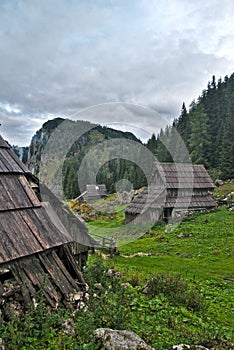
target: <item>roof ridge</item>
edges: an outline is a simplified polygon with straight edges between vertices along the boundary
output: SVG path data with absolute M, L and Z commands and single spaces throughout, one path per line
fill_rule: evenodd
M 9 148 L 7 149 L 11 148 L 10 144 L 1 136 L 1 133 L 0 135 L 0 148 Z

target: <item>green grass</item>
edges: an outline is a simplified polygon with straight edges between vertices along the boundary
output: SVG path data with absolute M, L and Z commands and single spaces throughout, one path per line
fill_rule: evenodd
M 153 254 L 149 257 L 134 257 L 130 258 L 116 257 L 116 264 L 120 265 L 137 266 L 141 260 L 141 268 L 154 272 L 159 271 L 171 271 L 185 274 L 191 276 L 195 275 L 201 278 L 214 277 L 231 277 L 234 281 L 234 262 L 233 258 L 234 254 L 234 226 L 233 221 L 234 217 L 234 213 L 228 211 L 226 207 L 221 207 L 216 211 L 201 215 L 195 214 L 189 217 L 170 233 L 165 233 L 165 227 L 161 227 L 151 230 L 151 234 L 124 246 L 119 247 L 119 252 L 123 255 L 131 255 L 140 252 Z M 185 238 L 177 238 L 182 232 Z
M 214 192 L 215 196 L 215 198 L 219 198 L 223 199 L 226 198 L 226 197 L 229 193 L 234 192 L 234 182 L 230 182 L 232 183 L 224 183 L 223 185 L 216 187 Z
M 226 207 L 219 207 L 216 211 L 205 213 L 195 213 L 182 221 L 174 231 L 167 233 L 165 224 L 159 224 L 143 237 L 118 248 L 118 255 L 111 259 L 105 261 L 105 265 L 122 273 L 122 280 L 141 287 L 152 276 L 162 273 L 178 275 L 185 280 L 204 297 L 207 302 L 207 309 L 199 316 L 195 313 L 190 314 L 187 328 L 177 319 L 183 316 L 183 312 L 177 308 L 178 314 L 175 318 L 182 328 L 179 332 L 189 333 L 192 338 L 201 331 L 200 342 L 203 334 L 203 326 L 208 330 L 207 338 L 216 333 L 217 337 L 228 337 L 234 341 L 232 330 L 234 329 L 234 222 L 234 213 L 229 211 Z M 169 327 L 163 331 L 169 336 L 173 338 L 173 331 Z M 230 345 L 222 347 L 220 342 L 215 349 L 231 349 Z M 201 319 L 204 326 L 194 321 L 197 326 L 193 329 L 193 320 Z M 140 252 L 152 255 L 148 256 L 133 256 Z M 157 348 L 157 341 L 151 337 L 151 343 Z M 92 257 L 89 264 L 95 263 L 96 258 Z M 141 326 L 134 325 L 140 334 Z M 179 233 L 184 233 L 184 238 L 178 238 Z M 143 314 L 143 321 L 149 324 L 145 320 L 147 314 Z M 166 345 L 160 345 L 162 349 L 167 349 Z M 175 313 L 173 306 L 170 312 Z M 212 329 L 209 329 L 209 322 Z
M 115 329 L 127 329 L 133 331 L 141 337 L 150 345 L 159 350 L 170 350 L 173 344 L 187 343 L 203 345 L 212 350 L 227 350 L 234 349 L 234 240 L 234 212 L 229 211 L 227 207 L 220 207 L 215 211 L 204 213 L 195 213 L 184 220 L 171 232 L 167 232 L 165 223 L 159 223 L 143 236 L 128 244 L 120 246 L 115 257 L 103 260 L 96 254 L 90 255 L 87 266 L 84 271 L 84 275 L 90 287 L 89 292 L 90 297 L 87 312 L 81 310 L 72 315 L 67 311 L 60 309 L 55 313 L 48 310 L 40 302 L 37 310 L 33 310 L 19 320 L 11 320 L 6 323 L 0 323 L 0 335 L 6 343 L 9 350 L 44 349 L 82 349 L 97 350 L 101 348 L 93 336 L 95 328 L 105 327 Z M 88 224 L 92 232 L 101 234 L 105 228 L 117 228 L 124 224 L 124 218 L 123 207 L 119 207 L 114 220 L 106 220 L 100 216 L 97 221 Z M 74 318 L 75 337 L 64 333 L 60 326 L 66 318 Z M 121 277 L 108 277 L 106 272 L 108 267 L 121 272 Z M 148 295 L 142 292 L 146 281 L 151 281 Z M 103 289 L 95 289 L 95 283 L 102 283 Z M 124 282 L 131 283 L 126 289 L 120 285 Z M 150 256 L 138 256 L 139 251 Z M 183 232 L 183 239 L 177 236 Z
M 234 303 L 233 299 L 234 291 L 234 212 L 229 211 L 227 207 L 220 207 L 216 210 L 204 213 L 195 213 L 189 216 L 172 231 L 168 232 L 166 225 L 162 223 L 158 223 L 143 236 L 130 243 L 118 247 L 118 254 L 113 258 L 104 261 L 105 266 L 121 272 L 121 281 L 130 283 L 133 287 L 127 291 L 127 297 L 131 299 L 127 309 L 130 319 L 127 328 L 134 331 L 149 343 L 157 349 L 169 349 L 172 344 L 184 342 L 198 344 L 211 344 L 210 348 L 218 350 L 234 348 L 231 344 L 234 340 L 233 330 L 234 326 Z M 197 293 L 197 298 L 205 301 L 205 309 L 195 310 L 189 310 L 187 306 L 173 303 L 173 294 L 170 300 L 167 295 L 157 295 L 150 299 L 141 293 L 143 287 L 147 280 L 160 275 L 165 276 L 165 281 L 172 278 L 166 276 L 177 276 L 188 283 L 189 289 Z M 119 207 L 114 219 L 110 221 L 101 216 L 94 222 L 89 223 L 90 232 L 102 234 L 108 228 L 117 228 L 125 224 L 123 207 Z M 215 189 L 215 197 L 225 197 L 234 190 L 233 183 L 228 183 Z M 88 265 L 94 268 L 99 262 L 99 257 L 94 255 L 90 257 Z M 185 292 L 174 290 L 174 299 L 179 300 L 177 294 Z M 118 328 L 126 327 L 125 323 L 118 322 Z M 182 232 L 183 238 L 178 237 Z M 110 325 L 109 320 L 106 326 Z
M 104 216 L 99 216 L 99 218 L 95 221 L 87 223 L 88 227 L 90 228 L 90 232 L 92 232 L 92 227 L 95 228 L 107 228 L 118 227 L 124 224 L 125 219 L 124 210 L 126 206 L 127 205 L 117 205 L 119 206 L 114 206 L 114 208 L 115 216 L 113 220 L 106 220 L 105 218 L 105 214 L 102 215 Z

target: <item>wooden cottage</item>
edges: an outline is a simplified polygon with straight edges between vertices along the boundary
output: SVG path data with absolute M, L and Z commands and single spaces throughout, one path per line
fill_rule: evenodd
M 80 233 L 84 234 L 80 246 L 82 253 L 87 252 L 87 247 L 89 240 L 87 233 L 82 225 L 74 227 L 77 222 L 77 218 L 70 225 L 74 229 L 71 236 L 66 226 L 65 213 L 61 205 L 57 205 L 56 210 L 60 215 L 61 221 L 49 202 L 41 202 L 38 197 L 38 180 L 18 158 L 5 140 L 0 135 L 0 253 L 0 306 L 5 307 L 8 298 L 15 294 L 24 301 L 24 305 L 31 304 L 40 289 L 51 308 L 62 304 L 69 307 L 71 296 L 86 289 L 86 283 L 71 251 L 71 246 L 74 242 L 72 235 Z
M 95 201 L 100 198 L 104 198 L 107 196 L 107 192 L 105 184 L 95 185 L 87 184 L 86 187 L 86 191 L 85 191 L 76 199 L 80 200 L 83 200 L 89 202 Z
M 178 214 L 187 210 L 193 210 L 210 209 L 216 207 L 216 204 L 213 198 L 214 187 L 215 187 L 211 179 L 203 165 L 178 164 L 168 163 L 161 163 L 156 166 L 148 187 L 143 189 L 138 196 L 137 195 L 125 210 L 126 220 L 129 222 L 133 220 L 140 223 L 147 222 L 155 222 L 161 219 L 165 219 L 167 222 L 170 218 L 175 219 Z

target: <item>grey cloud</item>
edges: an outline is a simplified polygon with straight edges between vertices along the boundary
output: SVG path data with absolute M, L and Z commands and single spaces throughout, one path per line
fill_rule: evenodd
M 0 132 L 2 136 L 12 144 L 21 146 L 25 146 L 29 145 L 29 142 L 36 130 L 38 130 L 41 126 L 48 118 L 45 115 L 45 119 L 41 116 L 34 117 L 26 115 L 7 114 L 7 118 L 5 113 L 0 112 Z
M 233 6 L 231 1 L 226 0 L 221 4 L 217 1 L 189 3 L 181 0 L 172 0 L 168 6 L 157 1 L 137 1 L 131 6 L 123 1 L 116 2 L 96 1 L 74 2 L 65 0 L 13 1 L 0 4 L 0 93 L 0 102 L 19 105 L 23 115 L 14 120 L 13 116 L 5 115 L 4 128 L 8 128 L 9 134 L 19 139 L 25 135 L 25 141 L 36 126 L 32 118 L 40 123 L 48 113 L 67 116 L 90 106 L 110 102 L 126 102 L 145 105 L 153 108 L 169 120 L 178 116 L 183 101 L 189 104 L 205 87 L 212 75 L 222 76 L 232 73 L 232 57 L 222 57 L 222 49 L 225 52 L 233 47 L 232 14 L 230 10 Z M 139 117 L 139 111 L 132 108 L 130 114 L 122 113 L 118 117 L 123 123 L 129 121 L 142 127 L 152 127 L 152 116 L 146 113 L 144 117 Z M 95 122 L 111 119 L 111 110 L 104 119 L 100 114 L 92 114 Z M 218 56 L 217 45 L 221 42 Z M 220 24 L 225 17 L 226 23 Z M 218 10 L 221 16 L 215 16 Z

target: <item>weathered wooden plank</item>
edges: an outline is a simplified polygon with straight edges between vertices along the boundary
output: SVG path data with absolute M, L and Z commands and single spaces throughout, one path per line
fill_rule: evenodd
M 74 280 L 66 268 L 63 263 L 58 256 L 55 251 L 54 252 L 52 249 L 51 254 L 58 267 L 68 281 L 72 286 L 74 288 L 77 290 L 78 289 L 77 286 L 76 282 Z
M 15 278 L 18 282 L 22 283 L 21 289 L 24 300 L 26 305 L 32 302 L 32 297 L 36 297 L 36 291 L 32 284 L 30 280 L 18 264 L 20 263 L 17 261 L 11 263 L 11 270 Z
M 20 251 L 18 249 L 14 235 L 13 234 L 12 240 L 10 236 L 9 238 L 8 232 L 9 222 L 8 218 L 4 215 L 4 217 L 0 212 L 0 232 L 1 236 L 0 245 L 0 263 L 3 263 L 15 258 L 16 258 L 20 255 Z
M 7 173 L 11 171 L 10 165 L 6 160 L 3 155 L 3 150 L 1 150 L 0 155 L 0 164 L 1 172 Z
M 21 185 L 26 193 L 32 204 L 32 206 L 36 207 L 41 205 L 40 202 L 37 197 L 35 193 L 27 180 L 24 175 L 19 175 L 19 181 Z
M 48 230 L 48 229 L 43 223 L 41 219 L 43 217 L 42 208 L 36 208 L 32 209 L 29 209 L 25 211 L 20 211 L 20 214 L 23 220 L 27 225 L 29 227 L 34 238 L 39 244 L 41 248 L 41 250 L 48 249 L 52 246 L 56 246 L 56 239 L 54 243 L 54 236 L 55 236 L 57 232 L 53 232 L 52 230 Z
M 4 241 L 0 244 L 4 252 L 0 251 L 4 257 L 8 257 L 7 261 L 11 259 L 35 253 L 47 249 L 61 245 L 70 241 L 70 240 L 51 223 L 50 219 L 43 208 L 39 207 L 25 210 L 5 211 L 6 212 L 0 211 L 0 217 L 2 236 L 4 236 Z M 10 252 L 7 247 L 10 246 Z
M 30 261 L 28 257 L 27 262 L 24 262 L 22 266 L 27 274 L 30 278 L 31 280 L 33 279 L 35 284 L 41 289 L 46 298 L 50 303 L 54 303 L 53 298 L 57 304 L 59 302 L 61 298 L 61 294 L 59 292 L 55 287 L 52 282 L 49 278 L 48 269 L 44 270 L 38 257 L 34 256 L 32 261 Z
M 46 298 L 53 307 L 55 306 L 55 303 L 59 303 L 61 299 L 61 294 L 57 291 L 52 283 L 49 278 L 48 273 L 47 271 L 44 271 L 39 258 L 35 256 L 33 256 L 22 260 L 21 265 L 21 267 L 35 286 L 39 289 L 41 289 Z
M 17 211 L 5 213 L 5 216 L 12 220 L 9 234 L 11 234 L 11 239 L 13 235 L 16 237 L 15 243 L 20 248 L 18 248 L 21 253 L 21 256 L 32 254 L 38 251 L 42 251 L 42 248 L 38 242 L 35 238 L 28 226 L 22 218 L 23 218 L 22 213 L 25 213 L 27 216 L 27 211 L 19 211 L 21 210 Z
M 14 172 L 21 173 L 25 172 L 22 169 L 12 156 L 11 150 L 9 149 L 1 149 L 0 155 L 1 153 L 1 159 L 5 165 L 9 170 L 9 172 Z
M 86 282 L 82 274 L 73 257 L 69 246 L 66 243 L 63 247 L 63 249 L 66 255 L 66 259 L 67 258 L 70 265 L 73 269 L 75 273 L 75 274 L 78 278 L 78 281 L 77 281 L 80 286 L 85 286 L 86 284 Z
M 23 222 L 26 224 L 30 231 L 31 236 L 31 240 L 35 239 L 40 247 L 38 251 L 41 250 L 50 248 L 50 244 L 47 242 L 46 238 L 49 233 L 42 225 L 40 221 L 33 214 L 35 210 L 41 210 L 41 208 L 37 208 L 39 209 L 30 209 L 22 211 L 20 211 L 20 215 Z
M 40 210 L 36 210 L 36 209 L 32 211 L 32 217 L 38 222 L 40 222 L 40 226 L 41 230 L 46 232 L 46 239 L 45 244 L 46 242 L 47 246 L 52 247 L 66 243 L 71 241 L 73 239 L 67 237 L 59 230 L 55 226 L 50 219 L 43 206 Z
M 12 162 L 14 162 L 16 169 L 17 167 L 17 166 L 22 170 L 19 172 L 30 173 L 29 169 L 28 169 L 15 153 L 12 149 L 7 149 L 9 150 L 5 150 L 7 151 L 8 155 L 12 160 Z
M 70 234 L 67 230 L 63 224 L 66 224 L 68 219 L 69 218 L 64 218 L 56 214 L 53 207 L 48 202 L 44 202 L 42 203 L 43 211 L 49 220 L 48 220 L 51 224 L 56 227 L 56 229 L 60 231 L 60 235 L 61 235 L 61 233 L 64 238 L 66 237 L 67 241 L 72 241 L 72 238 Z M 52 225 L 51 227 L 51 229 L 53 229 Z
M 0 136 L 0 148 L 10 148 L 10 145 L 5 141 L 1 135 Z
M 25 285 L 25 281 L 22 281 L 20 275 L 19 271 L 18 270 L 17 261 L 15 266 L 15 264 L 12 264 L 11 266 L 11 270 L 13 274 L 14 277 L 19 284 L 21 284 L 21 291 L 24 301 L 24 303 L 26 307 L 30 305 L 32 301 L 30 291 L 27 285 L 26 283 Z
M 63 295 L 68 296 L 72 291 L 73 290 L 67 279 L 65 277 L 61 272 L 59 266 L 57 266 L 57 265 L 52 256 L 51 256 L 47 253 L 48 254 L 43 253 L 45 254 L 39 256 L 40 259 L 42 263 L 47 270 L 54 282 L 57 286 Z
M 33 206 L 31 201 L 29 197 L 26 193 L 17 176 L 9 174 L 10 175 L 2 175 L 0 178 L 0 184 L 2 192 L 1 197 L 2 195 L 2 200 L 0 205 L 1 209 L 1 210 L 8 209 L 24 208 L 31 207 Z
M 0 211 L 10 209 L 13 207 L 11 198 L 9 196 L 5 188 L 5 187 L 2 182 L 2 175 L 0 178 Z
M 30 207 L 31 205 L 31 203 L 27 196 L 20 185 L 19 180 L 18 182 L 17 176 L 13 175 L 10 175 L 3 177 L 4 185 L 5 183 L 5 188 L 12 202 L 13 205 L 14 203 L 15 208 Z
M 0 173 L 5 173 L 9 171 L 8 168 L 7 169 L 4 163 L 3 163 L 1 159 L 0 160 Z
M 45 219 L 42 214 L 42 210 L 40 207 L 40 210 L 29 210 L 28 213 L 29 214 L 27 219 L 29 220 L 30 226 L 34 228 L 32 231 L 33 231 L 41 245 L 44 249 L 47 249 L 53 246 L 52 231 L 51 233 L 45 225 Z

